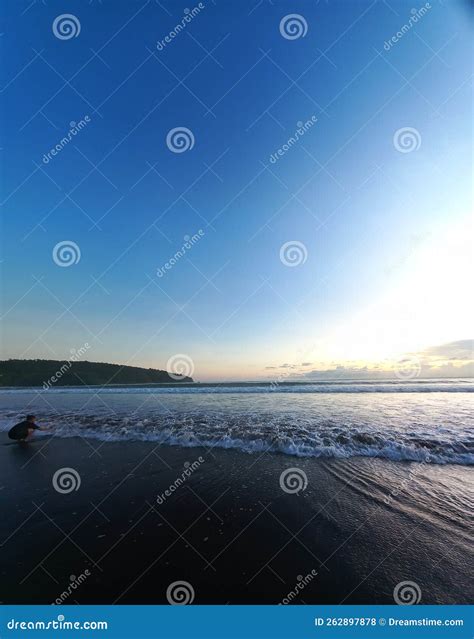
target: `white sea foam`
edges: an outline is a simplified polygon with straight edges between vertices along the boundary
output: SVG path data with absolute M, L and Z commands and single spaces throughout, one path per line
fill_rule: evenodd
M 51 415 L 44 419 L 54 427 L 54 435 L 61 438 L 82 437 L 107 441 L 149 441 L 173 446 L 236 449 L 249 453 L 276 452 L 301 457 L 348 458 L 356 456 L 377 457 L 400 461 L 422 461 L 441 464 L 450 463 L 469 465 L 474 464 L 474 437 L 464 432 L 462 438 L 453 430 L 446 429 L 441 433 L 428 432 L 424 427 L 417 432 L 403 433 L 397 430 L 390 432 L 374 427 L 347 425 L 288 422 L 268 418 L 267 423 L 260 423 L 253 418 L 218 418 L 199 416 L 156 417 L 152 419 L 134 419 L 127 417 L 86 416 L 79 419 L 68 416 Z
M 4 410 L 0 419 L 0 429 L 6 430 L 26 412 L 36 412 L 40 424 L 51 424 L 57 437 L 82 437 L 110 441 L 148 441 L 170 445 L 189 447 L 203 446 L 236 449 L 250 453 L 272 452 L 304 457 L 348 458 L 358 456 L 437 463 L 474 464 L 474 395 L 470 392 L 474 385 L 468 380 L 451 380 L 445 382 L 387 383 L 359 383 L 353 393 L 354 383 L 284 386 L 275 393 L 260 385 L 207 385 L 161 388 L 105 389 L 98 394 L 96 389 L 69 389 L 41 391 L 28 389 L 3 391 Z M 389 385 L 393 391 L 379 391 Z M 400 391 L 401 387 L 417 390 Z

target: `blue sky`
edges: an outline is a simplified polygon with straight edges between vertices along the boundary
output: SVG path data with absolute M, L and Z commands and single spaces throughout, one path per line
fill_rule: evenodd
M 3 178 L 2 304 L 4 311 L 2 342 L 4 357 L 64 358 L 88 341 L 88 359 L 164 368 L 171 356 L 185 355 L 196 379 L 258 379 L 290 363 L 296 375 L 313 370 L 384 366 L 406 355 L 419 357 L 433 346 L 468 339 L 470 312 L 466 268 L 469 264 L 470 199 L 472 67 L 470 63 L 472 31 L 467 2 L 361 2 L 207 1 L 166 46 L 156 47 L 198 3 L 141 1 L 9 2 L 2 4 Z M 195 143 L 189 150 L 177 154 L 165 143 L 169 130 L 185 127 Z M 76 37 L 57 38 L 52 28 L 56 17 L 72 13 Z M 77 263 L 61 266 L 52 258 L 59 242 L 73 242 Z M 43 159 L 86 115 L 90 121 L 48 162 Z M 296 242 L 302 264 L 289 267 L 281 257 L 281 246 Z M 269 159 L 312 117 L 317 121 L 273 163 Z M 296 13 L 300 37 L 284 38 L 283 24 Z M 179 250 L 183 253 L 161 278 L 156 274 Z M 201 231 L 203 236 L 183 251 L 184 238 Z M 398 41 L 383 47 L 399 31 Z M 412 16 L 424 6 L 415 23 Z

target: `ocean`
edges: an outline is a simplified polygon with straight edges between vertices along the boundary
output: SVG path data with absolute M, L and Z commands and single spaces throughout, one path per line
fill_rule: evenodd
M 249 453 L 274 452 L 296 457 L 335 458 L 374 457 L 400 461 L 416 461 L 434 464 L 474 465 L 474 379 L 443 379 L 439 380 L 382 381 L 334 381 L 311 383 L 288 382 L 272 383 L 239 383 L 163 385 L 140 387 L 56 387 L 46 390 L 35 388 L 3 388 L 0 395 L 3 406 L 0 429 L 7 430 L 26 413 L 36 413 L 39 425 L 53 426 L 55 436 L 62 438 L 78 437 L 109 441 L 149 441 L 175 446 L 237 449 Z

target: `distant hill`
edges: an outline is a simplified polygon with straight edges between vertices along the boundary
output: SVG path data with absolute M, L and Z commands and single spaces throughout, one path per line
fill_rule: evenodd
M 19 360 L 12 359 L 0 361 L 0 386 L 41 386 L 45 388 L 62 386 L 117 385 L 132 384 L 136 385 L 160 383 L 170 383 L 193 382 L 191 377 L 174 375 L 171 378 L 167 371 L 114 364 L 83 361 L 65 361 L 36 359 L 32 360 Z

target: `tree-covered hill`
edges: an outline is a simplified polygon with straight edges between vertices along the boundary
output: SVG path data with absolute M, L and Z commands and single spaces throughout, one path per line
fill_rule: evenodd
M 105 385 L 168 383 L 193 382 L 192 378 L 188 377 L 175 375 L 171 377 L 166 371 L 155 369 L 150 369 L 115 364 L 84 361 L 65 361 L 36 359 L 30 360 L 19 360 L 12 359 L 0 361 L 0 386 L 40 386 L 47 388 L 60 386 Z

